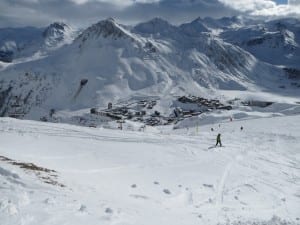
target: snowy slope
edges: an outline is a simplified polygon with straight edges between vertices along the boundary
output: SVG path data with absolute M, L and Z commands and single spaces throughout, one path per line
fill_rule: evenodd
M 129 30 L 112 19 L 103 20 L 83 31 L 70 45 L 66 45 L 52 52 L 49 56 L 32 61 L 9 65 L 0 72 L 1 106 L 1 116 L 13 115 L 34 119 L 48 116 L 50 109 L 71 111 L 80 110 L 88 111 L 93 107 L 106 107 L 108 102 L 115 102 L 140 96 L 154 96 L 167 101 L 162 106 L 167 112 L 174 96 L 190 94 L 198 96 L 220 96 L 220 90 L 230 90 L 249 91 L 254 93 L 266 92 L 296 97 L 299 93 L 299 89 L 291 86 L 282 69 L 259 61 L 252 55 L 239 47 L 225 42 L 221 39 L 207 32 L 201 32 L 196 36 L 184 31 L 182 27 L 173 26 L 166 21 L 157 18 L 148 22 L 140 24 Z M 82 80 L 88 80 L 86 86 L 79 86 Z M 288 90 L 280 89 L 280 85 L 286 85 Z
M 229 29 L 242 27 L 251 22 L 248 18 L 248 20 L 244 19 L 241 17 L 234 16 L 232 17 L 225 17 L 218 19 L 216 19 L 208 17 L 203 18 L 199 17 L 190 23 L 185 24 L 185 26 L 189 25 L 194 26 L 201 26 L 205 29 L 206 27 L 206 31 L 211 30 L 211 31 L 218 30 L 220 31 Z
M 233 122 L 229 123 L 214 124 L 186 129 L 157 131 L 146 128 L 145 132 L 116 131 L 112 130 L 78 127 L 69 125 L 45 123 L 5 118 L 0 118 L 0 211 L 1 225 L 23 224 L 38 225 L 70 224 L 74 225 L 86 223 L 91 225 L 95 224 L 150 225 L 157 224 L 188 225 L 199 224 L 214 225 L 218 224 L 267 225 L 300 224 L 299 217 L 300 196 L 299 187 L 299 169 L 300 157 L 299 150 L 300 132 L 299 128 L 300 116 L 286 116 Z M 215 142 L 215 137 L 218 132 L 222 132 L 222 140 L 224 147 L 212 148 Z M 244 130 L 240 131 L 240 125 L 244 126 Z M 216 128 L 212 133 L 210 127 Z
M 238 45 L 247 51 L 251 53 L 259 59 L 272 64 L 285 66 L 291 68 L 299 68 L 300 56 L 300 21 L 296 19 L 281 19 L 279 20 L 275 20 L 264 23 L 253 24 L 235 29 L 230 29 L 222 33 L 221 36 L 224 40 Z
M 0 28 L 0 61 L 5 62 L 31 60 L 25 58 L 36 58 L 49 52 L 73 41 L 77 32 L 74 28 L 64 23 L 60 22 L 55 22 L 44 28 L 24 27 L 26 28 Z

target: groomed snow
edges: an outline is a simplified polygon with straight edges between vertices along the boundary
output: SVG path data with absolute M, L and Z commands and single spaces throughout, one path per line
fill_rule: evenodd
M 228 122 L 214 125 L 210 124 L 174 130 L 166 127 L 162 130 L 146 128 L 145 132 L 112 130 L 100 128 L 88 128 L 62 124 L 56 124 L 0 118 L 0 183 L 0 225 L 56 225 L 60 224 L 69 225 L 95 224 L 146 225 L 241 224 L 300 224 L 299 214 L 300 198 L 300 156 L 299 152 L 300 134 L 300 116 L 296 115 Z M 52 173 L 42 172 L 22 168 L 2 159 L 6 157 L 19 162 L 26 162 L 57 171 Z M 214 148 L 216 134 L 221 132 L 224 147 Z M 48 176 L 66 187 L 62 187 L 43 182 L 43 176 Z

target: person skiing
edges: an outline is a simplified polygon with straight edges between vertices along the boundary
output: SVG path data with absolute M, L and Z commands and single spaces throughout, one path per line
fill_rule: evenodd
M 222 146 L 221 139 L 221 135 L 219 132 L 216 139 L 216 145 L 215 145 L 216 147 L 219 143 L 221 148 Z
M 242 127 L 241 125 L 240 130 L 243 131 L 243 126 Z

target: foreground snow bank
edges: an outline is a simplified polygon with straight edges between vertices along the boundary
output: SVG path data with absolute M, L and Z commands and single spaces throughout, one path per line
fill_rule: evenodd
M 299 122 L 300 116 L 286 116 L 284 117 L 266 118 L 220 123 L 220 127 L 212 124 L 202 125 L 196 130 L 189 129 L 165 130 L 161 133 L 148 131 L 136 132 L 80 127 L 70 125 L 23 121 L 5 118 L 0 118 L 0 156 L 14 160 L 15 164 L 4 160 L 0 161 L 0 225 L 31 224 L 29 225 L 90 224 L 151 225 L 155 224 L 172 225 L 213 224 L 267 224 L 300 224 L 299 216 L 300 196 L 299 188 L 300 182 L 299 172 L 300 158 L 299 150 L 300 134 Z M 57 172 L 53 178 L 62 186 L 45 183 L 38 172 L 22 168 L 17 163 L 32 164 Z M 214 148 L 215 135 L 221 131 L 224 148 Z

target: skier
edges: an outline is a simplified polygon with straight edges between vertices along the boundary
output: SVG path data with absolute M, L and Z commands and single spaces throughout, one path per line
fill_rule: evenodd
M 222 146 L 221 140 L 221 136 L 220 132 L 217 136 L 216 141 L 216 145 L 215 145 L 216 147 L 219 143 L 221 148 Z
M 243 130 L 243 126 L 241 126 L 240 128 L 241 132 Z

